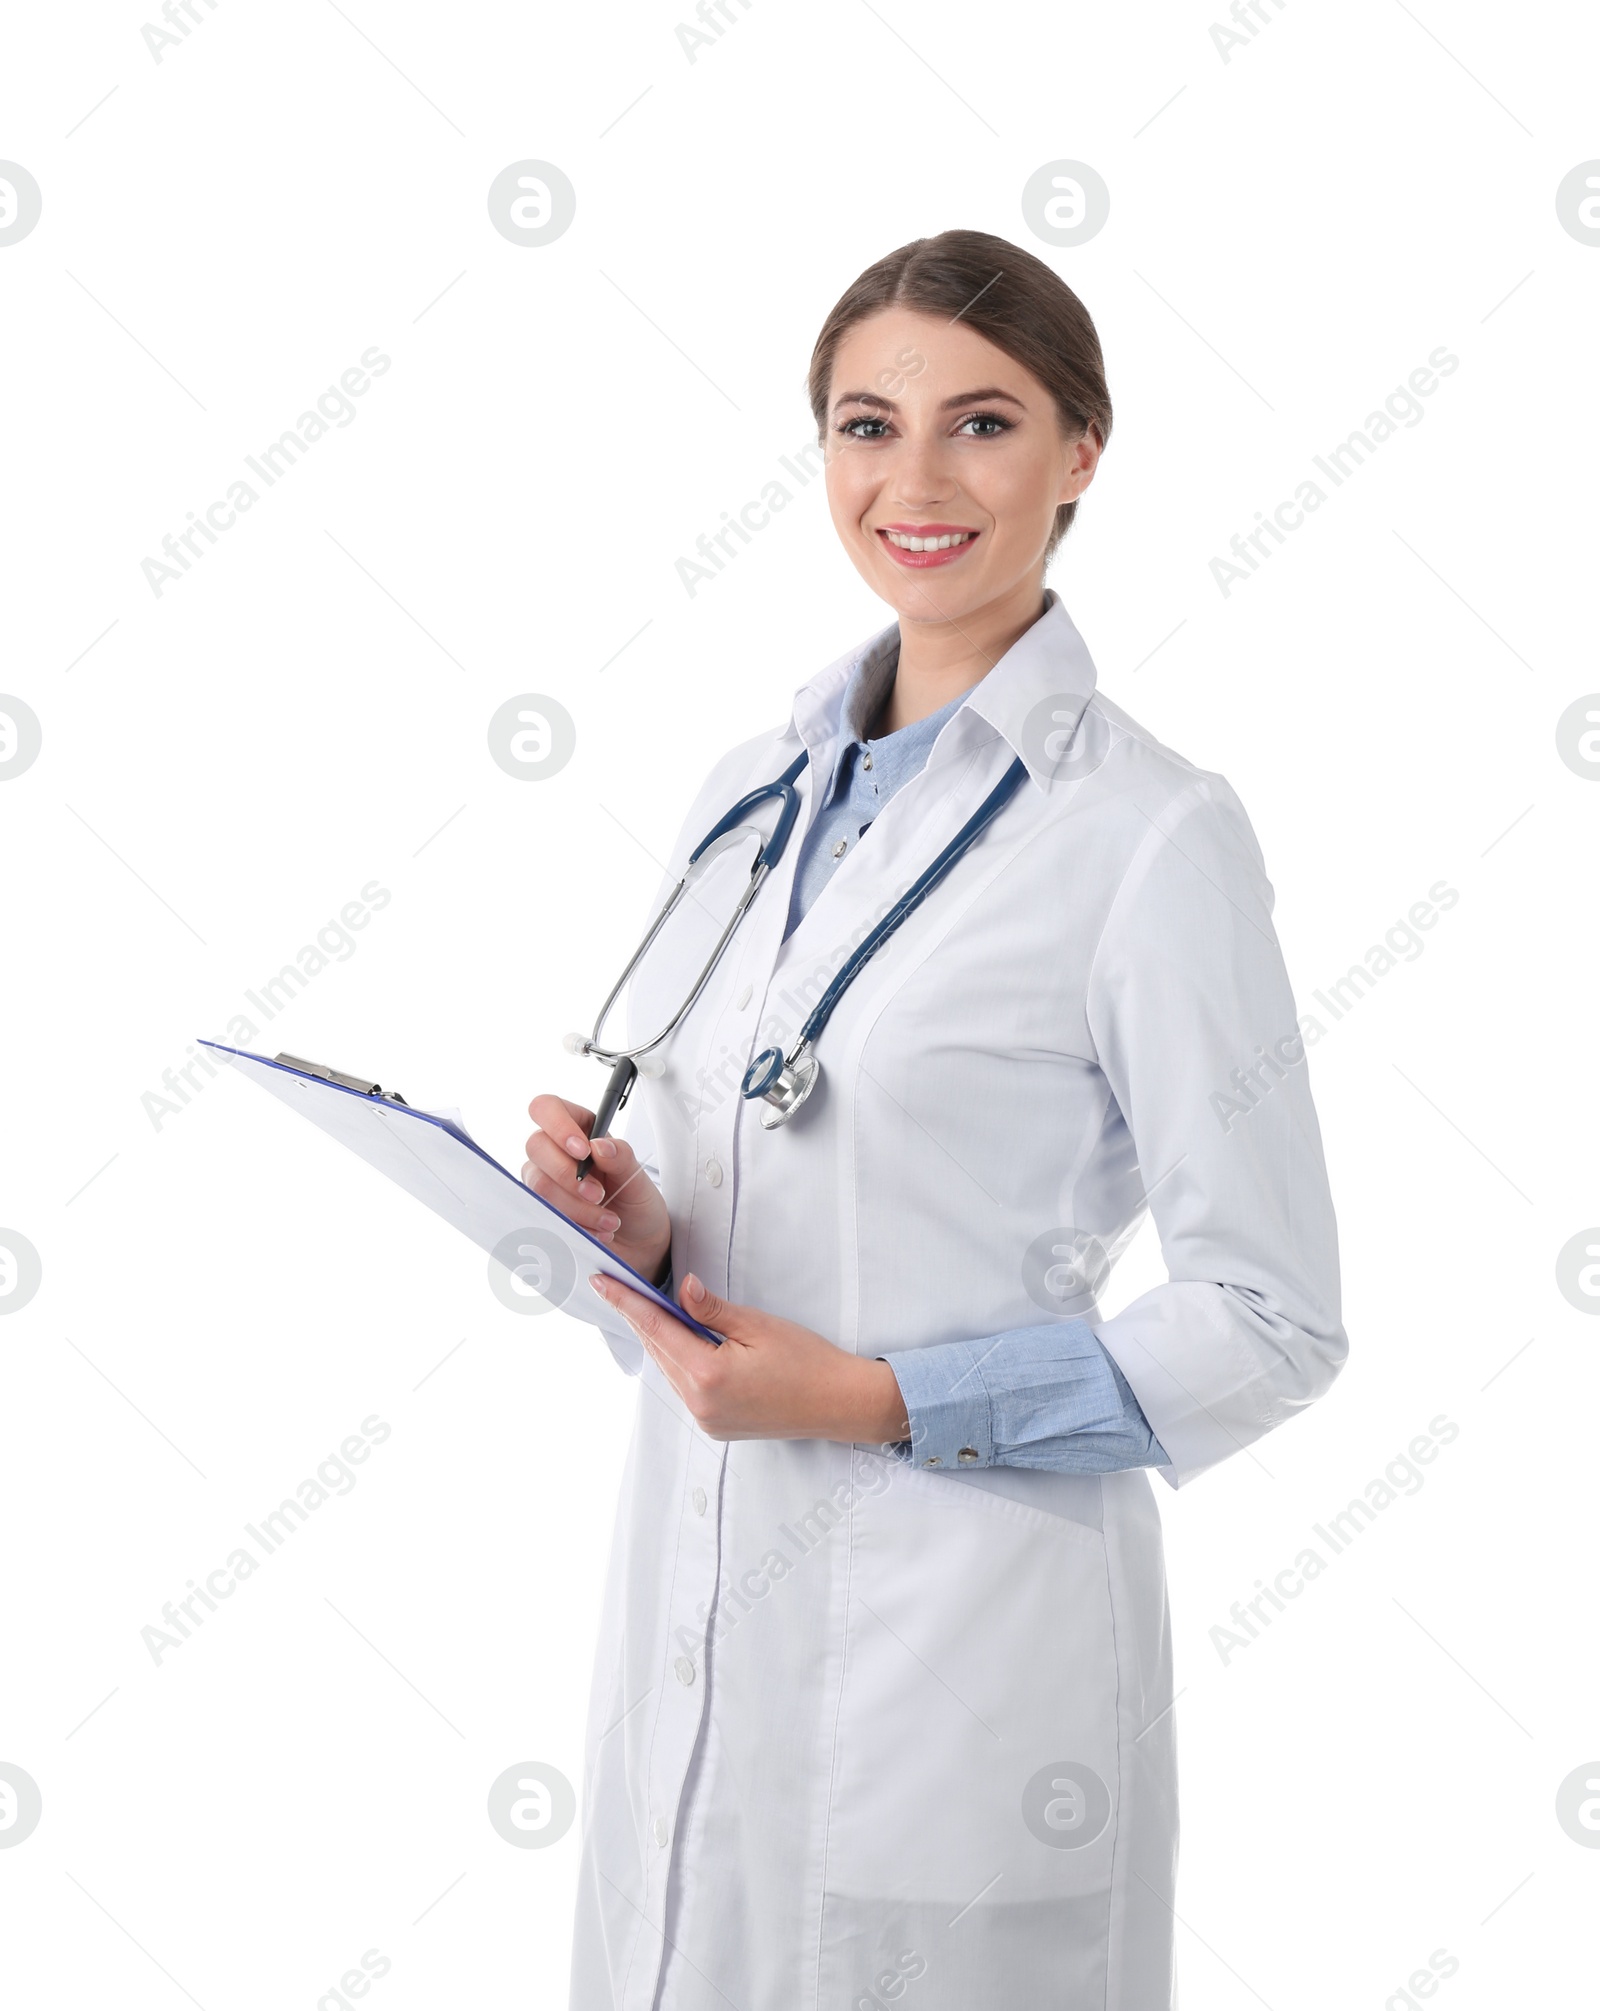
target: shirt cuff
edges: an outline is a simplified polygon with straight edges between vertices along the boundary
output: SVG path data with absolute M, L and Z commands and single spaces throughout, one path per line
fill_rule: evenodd
M 985 1352 L 995 1344 L 991 1341 L 943 1343 L 929 1348 L 904 1350 L 885 1357 L 896 1377 L 906 1408 L 911 1437 L 894 1448 L 897 1455 L 916 1465 L 931 1468 L 988 1466 L 994 1463 L 991 1399 L 978 1367 Z
M 885 1357 L 895 1374 L 906 1406 L 910 1437 L 893 1451 L 912 1464 L 933 1469 L 1011 1466 L 1083 1473 L 1170 1464 L 1122 1374 L 1086 1320 L 1070 1319 L 978 1339 L 902 1351 Z

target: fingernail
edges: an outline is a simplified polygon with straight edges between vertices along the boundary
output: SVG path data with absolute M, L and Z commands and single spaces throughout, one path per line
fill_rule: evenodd
M 587 1177 L 579 1182 L 578 1191 L 587 1198 L 595 1201 L 602 1200 L 605 1194 L 603 1183 L 592 1177 Z
M 604 1160 L 609 1160 L 615 1157 L 617 1149 L 616 1142 L 608 1137 L 591 1141 L 591 1151 L 593 1155 Z
M 683 1288 L 684 1296 L 698 1301 L 706 1296 L 705 1287 L 695 1274 L 691 1273 L 686 1275 Z
M 610 1291 L 610 1281 L 606 1274 L 596 1273 L 590 1275 L 588 1282 L 592 1290 L 603 1299 L 609 1299 Z
M 589 1151 L 589 1142 L 574 1132 L 567 1140 L 565 1146 L 569 1153 L 580 1159 L 588 1155 Z
M 598 1224 L 601 1230 L 608 1235 L 614 1234 L 621 1227 L 621 1217 L 609 1211 L 603 1211 L 598 1218 Z

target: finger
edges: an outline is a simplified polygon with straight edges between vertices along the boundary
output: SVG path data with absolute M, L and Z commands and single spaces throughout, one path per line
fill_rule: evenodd
M 605 1165 L 607 1179 L 630 1177 L 639 1170 L 637 1158 L 626 1141 L 607 1134 L 589 1141 L 589 1150 L 593 1159 Z
M 586 1150 L 592 1161 L 594 1177 L 602 1179 L 609 1193 L 615 1193 L 638 1177 L 643 1170 L 633 1149 L 625 1140 L 603 1136 L 588 1141 Z M 575 1162 L 580 1155 L 573 1154 Z
M 729 1301 L 711 1292 L 693 1272 L 683 1279 L 680 1295 L 685 1308 L 698 1322 L 729 1338 L 742 1339 L 751 1334 L 755 1323 L 763 1317 L 753 1308 Z
M 577 1160 L 585 1157 L 589 1151 L 588 1136 L 594 1124 L 594 1113 L 580 1105 L 548 1094 L 535 1097 L 529 1105 L 529 1116 L 541 1130 L 550 1135 Z
M 613 1210 L 626 1206 L 625 1194 L 631 1189 L 634 1202 L 648 1201 L 652 1183 L 638 1184 L 644 1171 L 631 1147 L 624 1142 L 604 1139 L 594 1142 L 595 1157 L 606 1162 L 594 1168 L 579 1181 L 580 1160 L 547 1133 L 535 1132 L 525 1142 L 525 1151 L 532 1165 L 545 1173 L 561 1189 Z
M 596 1294 L 620 1312 L 654 1356 L 664 1367 L 669 1363 L 685 1374 L 699 1374 L 709 1356 L 715 1357 L 715 1345 L 700 1338 L 654 1302 L 603 1273 L 595 1273 L 589 1281 Z
M 565 1217 L 605 1241 L 611 1241 L 620 1229 L 622 1220 L 616 1212 L 603 1204 L 580 1199 L 568 1188 L 564 1188 L 529 1164 L 522 1169 L 523 1183 L 539 1198 Z
M 578 1160 L 546 1132 L 534 1132 L 525 1143 L 528 1163 L 549 1182 L 552 1190 L 569 1198 L 576 1197 L 595 1206 L 607 1202 L 605 1181 L 592 1174 L 579 1181 Z

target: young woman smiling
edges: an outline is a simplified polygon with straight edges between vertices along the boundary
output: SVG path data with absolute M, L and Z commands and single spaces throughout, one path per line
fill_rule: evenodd
M 955 230 L 894 251 L 851 285 L 821 329 L 809 374 L 835 530 L 895 623 L 800 688 L 785 724 L 722 758 L 688 812 L 671 879 L 705 830 L 751 788 L 794 774 L 801 816 L 792 845 L 636 1097 L 630 1140 L 592 1137 L 593 1113 L 551 1094 L 534 1098 L 525 1180 L 723 1338 L 717 1346 L 623 1285 L 594 1280 L 613 1353 L 643 1384 L 619 1514 L 592 1706 L 573 2006 L 651 2011 L 854 2011 L 907 1999 L 920 2011 L 1021 2004 L 1152 2011 L 1171 2002 L 1177 1775 L 1165 1580 L 1150 1468 L 1179 1487 L 1319 1396 L 1343 1363 L 1334 1220 L 1304 1068 L 1282 1071 L 1245 1124 L 1221 1130 L 1207 1099 L 1297 1023 L 1256 840 L 1229 785 L 1172 754 L 1098 692 L 1090 653 L 1043 573 L 1093 478 L 1112 425 L 1098 339 L 1084 306 L 1045 264 L 996 237 Z M 822 995 L 869 927 L 947 853 L 954 860 L 853 974 L 816 1041 L 823 1071 L 790 1125 L 765 1129 L 761 1064 L 730 1094 L 726 1070 L 796 1041 L 790 1001 Z M 675 913 L 632 982 L 633 1028 L 669 1022 L 707 958 L 709 920 Z M 1170 1276 L 1111 1318 L 1098 1312 L 1105 1275 L 1148 1209 Z

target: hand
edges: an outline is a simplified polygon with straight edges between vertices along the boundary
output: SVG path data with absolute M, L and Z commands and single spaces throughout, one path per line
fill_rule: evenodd
M 623 1140 L 606 1137 L 589 1140 L 595 1113 L 555 1096 L 542 1094 L 531 1101 L 528 1112 L 537 1127 L 526 1142 L 522 1180 L 532 1191 L 572 1221 L 604 1241 L 622 1261 L 653 1283 L 661 1281 L 670 1251 L 671 1231 L 666 1205 L 659 1190 L 641 1168 L 633 1149 Z M 592 1153 L 594 1170 L 579 1185 L 578 1164 Z
M 721 1346 L 707 1342 L 642 1295 L 599 1273 L 588 1281 L 596 1293 L 621 1312 L 703 1431 L 716 1440 L 816 1438 L 846 1443 L 893 1444 L 910 1436 L 905 1404 L 890 1364 L 852 1355 L 799 1324 L 715 1297 L 692 1273 L 683 1280 L 681 1302 L 697 1321 L 725 1337 Z

